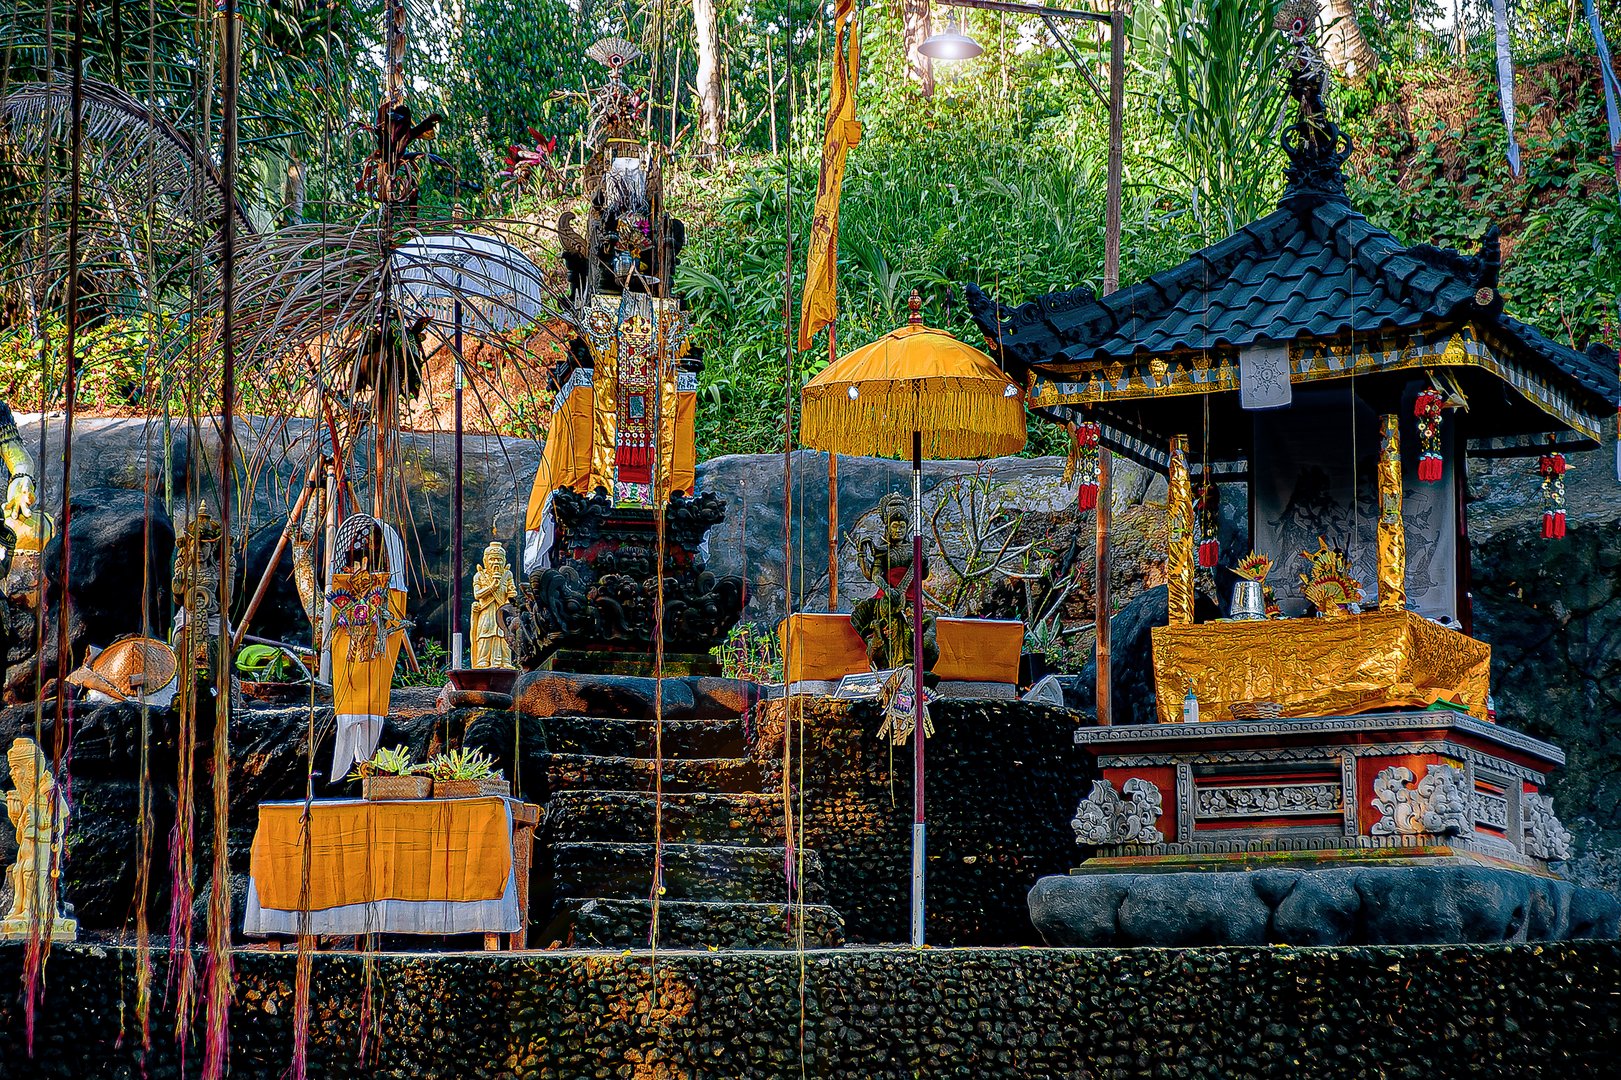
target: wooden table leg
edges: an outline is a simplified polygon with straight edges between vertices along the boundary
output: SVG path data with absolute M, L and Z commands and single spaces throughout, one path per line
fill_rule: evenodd
M 484 947 L 485 951 L 500 951 L 500 933 L 486 933 L 484 936 Z

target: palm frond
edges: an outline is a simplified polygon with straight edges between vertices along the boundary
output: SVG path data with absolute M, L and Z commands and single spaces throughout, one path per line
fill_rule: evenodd
M 150 192 L 163 201 L 168 214 L 188 221 L 207 237 L 219 230 L 225 206 L 235 215 L 237 232 L 246 237 L 257 231 L 239 201 L 226 189 L 219 171 L 184 132 L 115 86 L 88 78 L 83 82 L 83 132 L 89 165 L 86 171 L 104 195 L 129 216 L 146 205 Z M 25 157 L 39 161 L 68 140 L 71 120 L 71 82 L 59 73 L 48 82 L 25 84 L 0 99 L 0 112 L 12 140 Z

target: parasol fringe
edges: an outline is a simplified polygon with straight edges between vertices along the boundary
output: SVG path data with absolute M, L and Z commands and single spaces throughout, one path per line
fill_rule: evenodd
M 912 430 L 924 433 L 924 457 L 932 459 L 973 459 L 1017 453 L 1026 442 L 1025 412 L 1022 396 L 1004 397 L 999 386 L 989 390 L 981 380 L 956 380 L 968 385 L 960 388 L 924 387 L 921 393 L 915 384 L 886 391 L 865 390 L 856 400 L 849 399 L 845 386 L 831 386 L 817 392 L 807 390 L 803 400 L 800 444 L 840 454 L 910 459 Z M 909 415 L 916 421 L 912 424 L 896 423 Z

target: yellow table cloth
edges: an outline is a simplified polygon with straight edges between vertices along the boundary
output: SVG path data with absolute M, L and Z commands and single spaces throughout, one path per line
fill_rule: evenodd
M 1198 625 L 1155 627 L 1151 633 L 1159 721 L 1178 722 L 1189 681 L 1200 703 L 1200 720 L 1230 721 L 1233 702 L 1277 701 L 1286 717 L 1352 715 L 1384 708 L 1423 708 L 1443 697 L 1460 697 L 1472 716 L 1485 720 L 1491 653 L 1489 645 L 1405 611 L 1322 618 L 1207 623 Z
M 504 798 L 483 798 L 394 801 L 323 800 L 310 803 L 307 910 L 317 911 L 385 900 L 453 903 L 499 899 L 507 889 L 512 872 L 511 818 Z M 262 803 L 250 858 L 250 873 L 261 907 L 284 911 L 304 910 L 303 802 Z

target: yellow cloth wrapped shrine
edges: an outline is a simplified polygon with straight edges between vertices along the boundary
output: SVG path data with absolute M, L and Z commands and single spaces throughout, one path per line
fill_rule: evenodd
M 1235 702 L 1269 701 L 1281 704 L 1283 717 L 1352 715 L 1387 708 L 1423 708 L 1442 698 L 1460 698 L 1474 717 L 1485 720 L 1491 653 L 1489 645 L 1407 611 L 1378 612 L 1340 617 L 1218 622 L 1153 628 L 1152 637 L 1158 715 L 1161 722 L 1179 722 L 1181 703 L 1190 683 L 1199 701 L 1202 721 L 1228 721 Z

